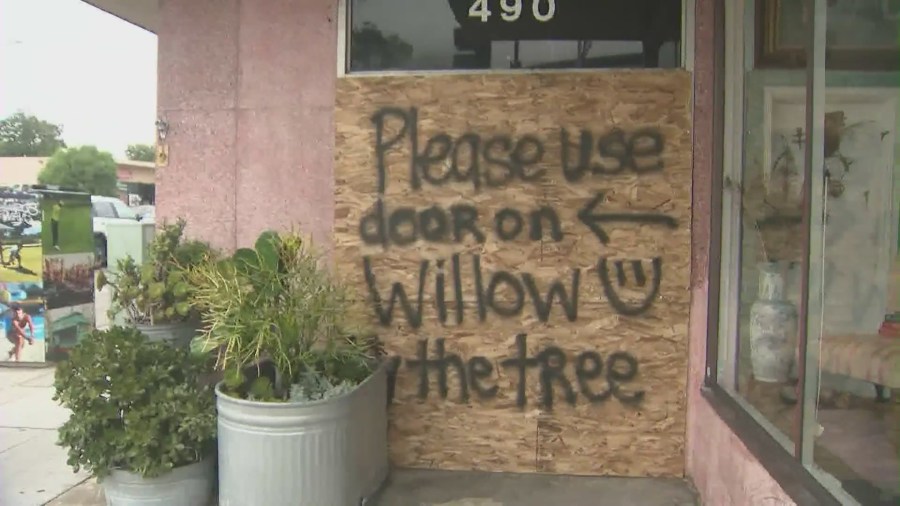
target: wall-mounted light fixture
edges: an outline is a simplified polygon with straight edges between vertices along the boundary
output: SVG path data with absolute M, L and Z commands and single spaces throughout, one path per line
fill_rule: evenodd
M 166 139 L 169 132 L 169 126 L 168 122 L 161 118 L 158 118 L 155 123 L 157 133 L 156 152 L 156 167 L 166 167 L 168 164 L 169 153 L 168 146 Z
M 156 120 L 155 124 L 159 141 L 165 141 L 166 138 L 169 131 L 169 125 L 166 121 L 161 118 Z

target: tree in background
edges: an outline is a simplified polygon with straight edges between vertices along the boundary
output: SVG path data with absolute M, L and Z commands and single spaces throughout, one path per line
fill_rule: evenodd
M 351 35 L 351 68 L 355 70 L 374 70 L 403 69 L 413 55 L 413 46 L 408 43 L 395 34 L 386 35 L 371 22 L 364 22 L 361 27 L 353 29 Z
M 61 138 L 62 130 L 61 126 L 44 121 L 34 116 L 28 115 L 18 112 L 0 121 L 0 156 L 9 157 L 29 157 L 51 156 L 58 150 L 67 147 Z
M 154 162 L 156 157 L 155 150 L 153 146 L 145 144 L 130 144 L 126 150 L 126 155 L 129 160 L 148 162 Z
M 82 146 L 75 148 L 64 149 L 55 153 L 46 163 L 38 175 L 38 180 L 41 184 L 56 185 L 88 192 L 94 195 L 102 195 L 113 196 L 117 195 L 117 165 L 110 153 L 98 150 L 95 146 Z

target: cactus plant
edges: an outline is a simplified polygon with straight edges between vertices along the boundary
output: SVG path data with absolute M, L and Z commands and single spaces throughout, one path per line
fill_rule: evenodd
M 218 350 L 218 368 L 224 372 L 224 391 L 233 396 L 267 402 L 315 400 L 348 391 L 371 375 L 379 357 L 378 341 L 367 328 L 353 298 L 321 265 L 321 260 L 298 234 L 267 231 L 260 235 L 253 248 L 240 248 L 231 257 L 203 262 L 191 269 L 189 276 L 195 289 L 192 295 L 201 312 L 204 326 L 200 339 L 204 340 L 207 350 Z M 271 364 L 272 374 L 249 378 L 245 371 L 259 368 L 262 362 Z

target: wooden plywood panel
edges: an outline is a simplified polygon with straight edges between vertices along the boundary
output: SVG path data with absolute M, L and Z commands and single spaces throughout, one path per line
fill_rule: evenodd
M 391 411 L 391 454 L 397 466 L 602 475 L 673 476 L 683 475 L 689 296 L 691 167 L 690 75 L 679 70 L 580 73 L 352 77 L 338 80 L 337 108 L 335 262 L 342 276 L 366 299 L 374 323 L 378 324 L 397 372 Z

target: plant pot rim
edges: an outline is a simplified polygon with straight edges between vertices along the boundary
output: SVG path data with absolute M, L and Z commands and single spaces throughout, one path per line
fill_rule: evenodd
M 215 386 L 215 393 L 218 400 L 248 407 L 260 407 L 265 406 L 272 409 L 295 409 L 298 407 L 313 407 L 326 405 L 355 395 L 387 368 L 389 361 L 384 359 L 378 359 L 378 365 L 366 379 L 359 383 L 351 390 L 342 394 L 324 399 L 309 401 L 281 401 L 275 402 L 257 401 L 236 397 L 229 395 L 222 390 L 224 384 L 224 380 L 218 382 Z
M 118 467 L 111 468 L 109 474 L 102 479 L 114 478 L 116 479 L 123 478 L 130 481 L 150 481 L 165 480 L 170 477 L 183 473 L 190 469 L 204 465 L 208 465 L 216 460 L 215 453 L 202 456 L 199 460 L 186 464 L 174 467 L 165 473 L 154 477 L 145 477 L 138 472 Z

